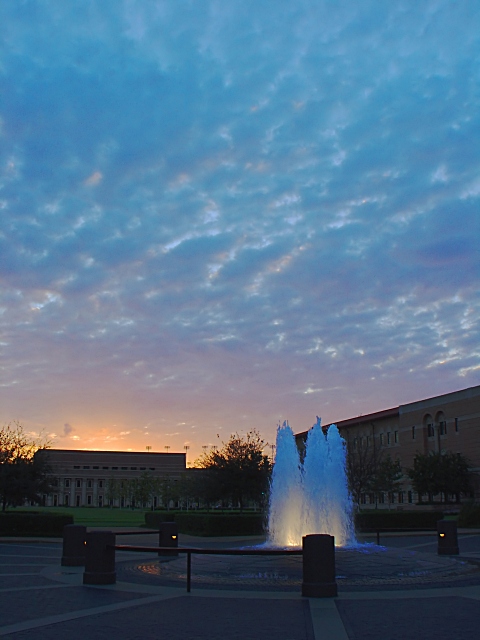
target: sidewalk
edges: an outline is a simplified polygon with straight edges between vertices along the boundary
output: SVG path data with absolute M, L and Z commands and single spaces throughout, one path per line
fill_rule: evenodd
M 57 640 L 62 637 L 71 640 L 129 639 L 208 640 L 249 639 L 274 640 L 403 640 L 417 636 L 425 640 L 478 640 L 480 615 L 480 574 L 457 586 L 415 589 L 396 587 L 391 590 L 362 588 L 350 591 L 343 589 L 339 578 L 339 597 L 329 599 L 302 598 L 298 587 L 285 591 L 236 587 L 233 577 L 229 587 L 198 588 L 194 583 L 191 594 L 186 594 L 185 585 L 165 586 L 161 566 L 150 554 L 128 552 L 117 555 L 118 584 L 104 587 L 86 587 L 82 585 L 83 568 L 60 567 L 61 545 L 59 541 L 37 540 L 35 544 L 21 538 L 10 542 L 0 539 L 0 636 L 17 640 Z M 129 580 L 131 573 L 138 565 L 156 567 L 161 575 L 145 574 L 145 579 Z M 191 539 L 180 542 L 189 546 L 206 546 L 207 540 Z M 432 554 L 420 552 L 416 556 L 430 563 Z M 233 541 L 216 539 L 214 547 Z M 144 545 L 151 536 L 140 536 Z M 242 546 L 243 539 L 239 539 L 234 546 Z M 127 542 L 136 544 L 134 535 Z M 358 562 L 366 560 L 359 555 Z

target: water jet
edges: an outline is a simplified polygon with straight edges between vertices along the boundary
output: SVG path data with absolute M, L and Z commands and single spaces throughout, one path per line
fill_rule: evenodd
M 279 547 L 301 546 L 303 536 L 316 533 L 333 535 L 337 546 L 347 546 L 355 544 L 355 536 L 353 518 L 353 503 L 349 492 L 345 469 L 346 457 L 346 444 L 335 425 L 331 425 L 325 435 L 321 426 L 321 421 L 319 417 L 308 434 L 305 449 L 305 455 L 302 462 L 291 427 L 285 422 L 277 428 L 276 455 L 272 474 L 268 526 L 268 545 Z

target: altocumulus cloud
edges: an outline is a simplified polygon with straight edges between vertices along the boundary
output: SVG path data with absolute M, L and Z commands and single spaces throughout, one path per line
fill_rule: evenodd
M 213 439 L 220 426 L 274 429 L 277 420 L 289 416 L 294 428 L 305 429 L 317 413 L 331 420 L 479 383 L 479 309 L 480 99 L 479 95 L 480 9 L 472 2 L 433 0 L 417 3 L 274 1 L 112 1 L 75 3 L 7 0 L 0 5 L 2 64 L 0 71 L 0 386 L 5 410 L 35 424 L 56 424 L 65 437 L 73 432 L 65 417 L 72 416 L 77 440 L 98 422 L 122 424 L 125 445 L 143 446 L 138 425 L 149 423 L 149 444 L 160 446 L 164 435 L 181 448 L 193 423 L 198 426 L 198 445 Z M 186 425 L 172 436 L 171 427 L 181 419 Z

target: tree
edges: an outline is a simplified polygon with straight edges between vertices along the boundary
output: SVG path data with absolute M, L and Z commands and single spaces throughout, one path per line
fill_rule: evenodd
M 263 506 L 266 502 L 271 469 L 271 464 L 267 455 L 263 454 L 265 443 L 256 430 L 252 430 L 244 437 L 238 434 L 232 434 L 229 441 L 223 445 L 220 450 L 213 449 L 209 452 L 202 455 L 200 459 L 196 462 L 196 466 L 205 469 L 203 476 L 204 484 L 203 496 L 207 503 L 220 500 L 239 507 L 241 511 L 248 501 L 252 501 Z
M 113 507 L 116 500 L 120 499 L 120 485 L 119 480 L 111 476 L 106 483 L 106 499 L 109 505 L 109 506 Z
M 172 478 L 168 473 L 159 479 L 158 485 L 158 491 L 160 495 L 163 506 L 169 510 L 171 502 L 175 503 L 179 500 L 178 478 Z
M 383 456 L 383 450 L 373 446 L 367 446 L 362 438 L 355 442 L 355 446 L 350 442 L 348 442 L 346 464 L 346 470 L 350 491 L 356 504 L 360 504 L 362 494 L 374 491 L 374 487 L 377 468 L 380 464 Z
M 413 466 L 407 472 L 412 481 L 412 486 L 419 496 L 419 502 L 422 502 L 422 494 L 428 493 L 429 501 L 433 501 L 433 496 L 440 493 L 448 503 L 448 493 L 455 494 L 457 502 L 461 499 L 459 494 L 471 492 L 471 479 L 469 462 L 462 454 L 450 452 L 443 453 L 431 452 L 427 454 L 416 453 Z
M 50 475 L 50 470 L 48 466 L 48 459 L 46 455 L 35 455 L 36 453 L 47 449 L 49 445 L 40 439 L 33 438 L 26 434 L 23 427 L 17 421 L 0 426 L 0 498 L 3 512 L 9 506 L 18 506 L 28 500 L 40 504 L 42 494 L 50 492 L 53 479 Z
M 390 508 L 392 493 L 399 490 L 402 484 L 402 478 L 403 474 L 401 465 L 398 459 L 393 460 L 389 453 L 380 461 L 377 467 L 374 479 L 373 480 L 372 487 L 375 492 L 386 492 L 388 497 L 388 504 Z
M 137 494 L 136 498 L 143 507 L 150 505 L 153 510 L 153 501 L 154 497 L 158 491 L 159 481 L 149 472 L 147 471 L 142 473 L 139 479 L 137 489 Z

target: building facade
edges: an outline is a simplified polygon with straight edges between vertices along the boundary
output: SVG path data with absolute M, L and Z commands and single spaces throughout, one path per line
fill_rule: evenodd
M 392 496 L 393 502 L 400 505 L 417 503 L 419 497 L 413 490 L 406 470 L 413 467 L 414 458 L 417 453 L 426 454 L 430 452 L 443 453 L 447 452 L 460 453 L 466 457 L 471 466 L 475 499 L 480 499 L 480 385 L 447 394 L 414 402 L 389 409 L 341 421 L 335 423 L 346 442 L 349 452 L 374 448 L 389 453 L 393 460 L 398 459 L 404 472 L 401 489 Z M 361 499 L 363 505 L 375 504 L 378 497 L 365 493 Z M 308 432 L 303 432 L 296 435 L 297 443 L 301 449 L 304 445 Z M 387 501 L 383 495 L 382 503 Z
M 54 491 L 43 498 L 46 506 L 132 506 L 132 481 L 143 482 L 152 480 L 149 499 L 155 508 L 165 500 L 165 488 L 162 492 L 162 482 L 177 483 L 186 471 L 186 453 L 157 453 L 47 449 L 38 451 L 36 455 L 45 456 L 56 484 Z

